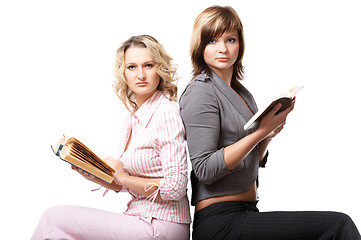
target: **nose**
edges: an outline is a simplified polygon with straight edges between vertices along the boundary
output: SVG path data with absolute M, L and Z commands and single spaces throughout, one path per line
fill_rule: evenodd
M 140 67 L 137 75 L 137 79 L 140 80 L 145 80 L 145 74 L 143 69 L 141 68 Z
M 227 48 L 226 43 L 225 43 L 222 41 L 220 41 L 218 45 L 218 51 L 219 53 L 223 53 L 227 52 Z

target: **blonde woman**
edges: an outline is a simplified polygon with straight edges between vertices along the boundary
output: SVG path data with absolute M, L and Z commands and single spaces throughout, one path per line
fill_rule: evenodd
M 170 100 L 176 100 L 177 94 L 177 86 L 173 83 L 176 79 L 176 71 L 171 59 L 156 39 L 148 35 L 132 36 L 120 46 L 116 54 L 115 73 L 117 80 L 114 86 L 116 93 L 130 113 L 126 120 L 122 134 L 121 155 L 119 159 L 106 158 L 105 160 L 116 170 L 114 182 L 108 184 L 77 168 L 72 167 L 88 180 L 95 182 L 108 189 L 118 192 L 128 192 L 132 197 L 126 211 L 122 214 L 75 206 L 56 206 L 45 211 L 35 232 L 32 239 L 167 239 L 189 239 L 189 225 L 191 221 L 190 216 L 188 199 L 186 194 L 187 178 L 186 145 L 184 137 L 185 131 L 177 108 Z
M 295 239 L 309 240 L 324 239 L 360 239 L 360 235 L 354 223 L 346 214 L 334 212 L 259 212 L 257 208 L 257 188 L 258 168 L 266 164 L 268 153 L 267 148 L 269 143 L 283 129 L 288 115 L 293 110 L 294 105 L 277 114 L 281 106 L 277 104 L 271 112 L 264 117 L 258 128 L 244 131 L 243 126 L 253 115 L 257 110 L 256 104 L 251 94 L 240 82 L 244 77 L 242 59 L 245 48 L 242 23 L 234 9 L 230 7 L 213 6 L 204 10 L 197 18 L 194 25 L 191 44 L 191 55 L 193 67 L 193 79 L 182 95 L 180 101 L 181 115 L 185 125 L 189 152 L 193 170 L 191 174 L 192 184 L 192 205 L 196 205 L 193 227 L 193 239 L 264 239 L 268 240 Z

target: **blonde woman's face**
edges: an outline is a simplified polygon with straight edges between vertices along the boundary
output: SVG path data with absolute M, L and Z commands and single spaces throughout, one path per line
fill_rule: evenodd
M 153 59 L 151 54 L 147 48 L 137 47 L 132 47 L 127 49 L 125 53 L 125 76 L 128 86 L 134 93 L 137 102 L 138 108 L 150 97 L 157 91 L 157 87 L 160 81 L 160 78 L 157 72 L 157 67 L 156 63 Z
M 217 73 L 221 73 L 227 71 L 233 71 L 233 65 L 237 59 L 239 51 L 239 39 L 237 31 L 228 31 L 224 32 L 221 36 L 213 39 L 209 41 L 204 50 L 203 55 L 205 61 L 209 67 Z

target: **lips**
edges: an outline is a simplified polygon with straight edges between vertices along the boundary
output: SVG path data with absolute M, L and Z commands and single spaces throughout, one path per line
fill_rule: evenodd
M 137 82 L 136 85 L 140 87 L 144 87 L 149 83 L 145 82 Z
M 220 58 L 216 58 L 217 61 L 224 62 L 229 61 L 230 58 L 222 57 L 218 57 Z

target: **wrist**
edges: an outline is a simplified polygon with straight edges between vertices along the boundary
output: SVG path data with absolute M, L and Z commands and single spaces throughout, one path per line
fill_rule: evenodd
M 130 176 L 128 174 L 124 173 L 125 174 L 121 174 L 117 176 L 116 175 L 114 179 L 117 184 L 123 186 L 127 186 L 127 182 L 128 182 Z
M 272 137 L 268 135 L 269 136 L 267 136 L 261 141 L 266 143 L 268 143 L 266 144 L 270 143 L 273 138 L 274 137 Z
M 260 128 L 256 129 L 253 133 L 258 140 L 260 140 L 257 142 L 261 142 L 267 139 L 269 134 L 265 131 L 264 130 L 263 128 Z

